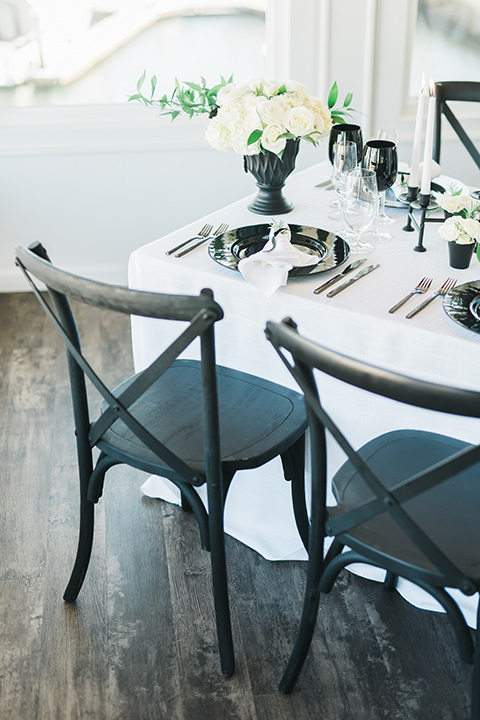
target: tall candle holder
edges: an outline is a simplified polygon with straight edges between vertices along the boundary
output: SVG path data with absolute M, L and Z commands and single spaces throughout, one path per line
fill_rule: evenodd
M 427 218 L 426 213 L 430 205 L 431 197 L 430 193 L 426 194 L 419 193 L 419 188 L 408 186 L 406 199 L 409 203 L 407 222 L 403 229 L 405 231 L 412 232 L 416 229 L 418 233 L 417 245 L 413 249 L 417 252 L 424 252 L 428 249 L 424 247 L 423 240 L 426 222 L 435 222 L 433 223 L 443 222 L 444 218 Z M 418 221 L 414 214 L 414 210 L 421 210 L 420 221 Z

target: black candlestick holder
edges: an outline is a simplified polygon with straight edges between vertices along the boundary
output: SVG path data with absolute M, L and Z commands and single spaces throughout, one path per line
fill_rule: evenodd
M 426 194 L 419 193 L 419 188 L 408 186 L 406 199 L 409 203 L 407 222 L 403 229 L 405 231 L 412 232 L 416 229 L 418 233 L 417 245 L 413 249 L 417 252 L 426 252 L 423 242 L 425 227 L 425 223 L 430 222 L 443 222 L 444 218 L 427 218 L 426 213 L 430 205 L 431 197 L 430 193 Z M 414 210 L 421 210 L 419 222 L 414 214 Z

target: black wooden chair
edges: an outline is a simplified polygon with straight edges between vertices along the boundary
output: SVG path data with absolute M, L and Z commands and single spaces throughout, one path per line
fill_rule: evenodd
M 435 116 L 434 142 L 433 147 L 433 158 L 436 162 L 440 163 L 442 128 L 442 115 L 446 118 L 478 167 L 480 168 L 480 153 L 453 112 L 448 103 L 460 101 L 463 102 L 480 102 L 480 82 L 454 81 L 440 82 L 435 83 L 436 93 Z
M 120 462 L 169 479 L 180 489 L 184 508 L 194 512 L 199 525 L 202 547 L 211 552 L 213 590 L 222 673 L 228 676 L 235 670 L 228 597 L 223 522 L 223 513 L 228 489 L 237 470 L 258 467 L 280 454 L 286 478 L 303 491 L 304 475 L 304 435 L 307 423 L 304 402 L 300 394 L 254 376 L 215 365 L 214 324 L 224 317 L 210 290 L 203 290 L 199 296 L 179 296 L 136 291 L 91 281 L 65 272 L 52 265 L 43 247 L 38 243 L 27 249 L 16 247 L 16 263 L 23 271 L 44 310 L 60 334 L 66 346 L 71 385 L 80 479 L 80 534 L 76 561 L 63 599 L 74 602 L 83 584 L 91 553 L 94 527 L 94 505 L 101 497 L 106 471 Z M 79 335 L 69 299 L 118 312 L 179 322 L 179 335 L 150 366 L 112 390 L 108 389 L 82 354 Z M 103 398 L 101 414 L 91 423 L 88 409 L 86 379 L 90 380 Z M 178 355 L 198 338 L 200 343 L 201 360 L 178 360 Z M 205 483 L 207 487 L 208 513 L 194 488 Z M 46 284 L 50 299 L 36 287 L 34 278 Z M 97 462 L 93 461 L 93 448 L 101 450 Z
M 304 393 L 310 425 L 312 461 L 312 503 L 307 580 L 303 612 L 294 649 L 280 685 L 281 692 L 287 693 L 293 690 L 308 652 L 316 621 L 321 593 L 330 591 L 340 571 L 352 563 L 365 563 L 385 569 L 388 586 L 393 587 L 398 576 L 408 579 L 432 595 L 446 611 L 458 637 L 461 659 L 474 665 L 471 719 L 480 719 L 479 630 L 475 645 L 463 615 L 446 588 L 457 588 L 466 595 L 474 595 L 480 588 L 480 447 L 436 433 L 414 430 L 399 430 L 380 435 L 356 451 L 321 403 L 321 382 L 326 375 L 365 391 L 365 412 L 368 412 L 368 392 L 406 404 L 455 415 L 480 418 L 480 393 L 420 381 L 380 369 L 329 350 L 300 336 L 293 321 L 287 319 L 280 323 L 268 322 L 266 334 Z M 338 505 L 327 507 L 326 431 L 340 446 L 348 458 L 333 478 L 333 489 Z M 333 541 L 324 558 L 325 536 L 333 537 Z

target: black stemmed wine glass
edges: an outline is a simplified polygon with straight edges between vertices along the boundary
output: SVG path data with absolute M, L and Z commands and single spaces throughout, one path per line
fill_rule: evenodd
M 362 158 L 363 146 L 362 128 L 358 125 L 345 123 L 334 124 L 331 130 L 329 138 L 329 144 L 328 153 L 330 162 L 333 164 L 334 154 L 334 146 L 338 139 L 343 142 L 354 142 L 357 147 L 357 162 L 360 163 Z
M 369 140 L 365 145 L 363 150 L 362 167 L 374 171 L 377 178 L 378 192 L 383 195 L 395 182 L 397 175 L 398 160 L 396 144 L 392 141 L 376 139 L 378 140 Z M 390 233 L 380 231 L 378 227 L 378 211 L 377 213 L 377 219 L 374 230 L 370 233 L 371 239 L 380 242 L 386 242 L 392 238 Z

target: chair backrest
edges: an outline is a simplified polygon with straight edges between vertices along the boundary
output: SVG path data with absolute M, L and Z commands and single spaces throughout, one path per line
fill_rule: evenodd
M 421 551 L 441 573 L 466 592 L 477 591 L 472 583 L 417 525 L 403 507 L 406 502 L 480 461 L 480 446 L 470 445 L 432 467 L 405 480 L 388 489 L 367 463 L 354 449 L 322 404 L 314 370 L 366 391 L 410 405 L 453 415 L 480 417 L 480 393 L 418 380 L 382 369 L 330 350 L 300 336 L 293 320 L 287 319 L 281 323 L 267 322 L 266 335 L 301 388 L 305 397 L 311 434 L 312 460 L 312 507 L 318 505 L 324 508 L 325 534 L 336 536 L 352 529 L 387 511 Z M 326 430 L 340 446 L 368 488 L 368 498 L 356 507 L 342 514 L 329 516 L 326 507 L 327 479 Z
M 204 427 L 207 465 L 218 465 L 218 408 L 215 360 L 214 324 L 223 317 L 223 310 L 214 300 L 211 290 L 202 290 L 199 296 L 171 295 L 131 290 L 127 288 L 100 283 L 71 274 L 52 265 L 46 251 L 39 242 L 27 248 L 15 247 L 16 263 L 23 272 L 42 307 L 65 343 L 69 369 L 77 443 L 88 443 L 91 449 L 112 424 L 120 418 L 130 429 L 159 459 L 192 484 L 201 484 L 193 469 L 161 443 L 142 425 L 137 421 L 129 409 L 142 395 L 172 364 L 177 358 L 196 338 L 200 339 L 201 369 Z M 189 323 L 186 327 L 153 363 L 133 379 L 118 397 L 114 396 L 83 355 L 77 326 L 69 299 L 93 306 L 126 314 Z M 86 377 L 104 398 L 107 408 L 91 425 L 88 411 Z M 51 300 L 51 304 L 35 283 L 34 278 L 46 285 Z
M 480 82 L 452 81 L 450 82 L 439 82 L 435 83 L 436 102 L 435 109 L 435 123 L 433 153 L 433 158 L 436 162 L 440 162 L 442 126 L 442 114 L 446 118 L 467 150 L 478 167 L 480 168 L 480 152 L 469 137 L 461 124 L 452 111 L 448 103 L 452 101 L 471 102 L 480 102 Z

